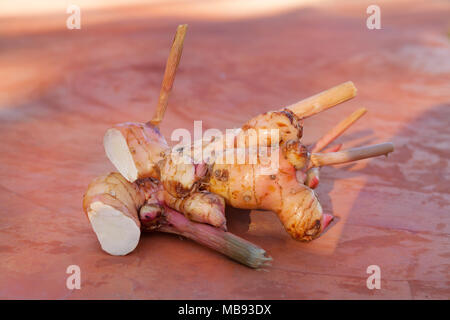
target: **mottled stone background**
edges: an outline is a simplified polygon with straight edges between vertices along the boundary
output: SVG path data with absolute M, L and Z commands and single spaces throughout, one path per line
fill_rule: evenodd
M 82 30 L 66 29 L 66 3 L 19 1 L 1 3 L 0 10 L 0 298 L 99 298 L 293 299 L 382 298 L 419 299 L 426 298 L 449 299 L 450 293 L 449 203 L 450 115 L 450 3 L 446 1 L 375 1 L 381 8 L 381 30 L 366 29 L 366 8 L 372 1 L 176 1 L 136 1 L 124 6 L 125 1 L 78 1 L 82 10 Z M 164 234 L 145 234 L 135 252 L 125 257 L 114 257 L 102 252 L 81 206 L 82 196 L 91 178 L 114 169 L 103 152 L 102 137 L 106 129 L 117 122 L 149 120 L 155 107 L 167 55 L 177 24 L 189 23 L 185 48 L 162 130 L 168 138 L 174 128 L 193 128 L 193 120 L 203 120 L 204 128 L 235 128 L 251 116 L 286 105 L 351 79 L 359 90 L 356 98 L 306 121 L 303 141 L 311 143 L 355 109 L 364 106 L 370 111 L 339 140 L 346 148 L 392 140 L 396 149 L 391 156 L 323 169 L 318 194 L 325 211 L 339 216 L 339 221 L 321 238 L 307 245 L 290 239 L 273 213 L 228 209 L 229 230 L 265 248 L 274 259 L 272 267 L 264 271 L 251 270 L 192 242 Z M 66 268 L 73 263 L 82 267 L 82 289 L 71 291 L 66 288 Z M 366 267 L 373 264 L 381 266 L 382 290 L 366 289 Z

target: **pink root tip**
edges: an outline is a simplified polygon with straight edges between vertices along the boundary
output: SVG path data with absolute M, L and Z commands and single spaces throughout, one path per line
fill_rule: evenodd
M 315 189 L 318 185 L 319 183 L 319 179 L 316 177 L 315 177 L 309 182 L 309 186 L 311 189 Z
M 330 223 L 334 218 L 332 215 L 328 214 L 323 214 L 322 221 L 322 231 L 325 230 Z

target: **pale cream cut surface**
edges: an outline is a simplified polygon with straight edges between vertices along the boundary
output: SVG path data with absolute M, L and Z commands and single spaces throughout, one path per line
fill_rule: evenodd
M 115 167 L 128 181 L 133 182 L 137 180 L 138 176 L 138 171 L 133 159 L 133 157 L 130 151 L 126 140 L 120 131 L 113 128 L 111 128 L 106 131 L 104 138 L 104 146 L 106 154 L 108 158 Z
M 133 251 L 138 244 L 141 232 L 135 221 L 121 212 L 110 206 L 98 201 L 91 203 L 88 213 L 88 216 L 94 231 L 95 232 L 103 250 L 112 255 L 125 255 Z

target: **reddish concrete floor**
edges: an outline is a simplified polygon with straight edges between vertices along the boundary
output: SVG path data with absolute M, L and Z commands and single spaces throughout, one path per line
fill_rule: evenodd
M 382 4 L 382 30 L 368 30 L 365 25 L 367 3 L 339 1 L 339 5 L 308 6 L 258 17 L 218 18 L 172 17 L 169 8 L 160 16 L 150 6 L 108 11 L 83 11 L 84 24 L 80 31 L 65 30 L 66 15 L 0 19 L 0 298 L 65 299 L 95 298 L 196 299 L 224 298 L 243 299 L 323 299 L 354 298 L 446 299 L 450 298 L 450 195 L 449 148 L 450 88 L 449 3 L 444 1 L 413 1 Z M 345 81 L 352 80 L 359 90 L 355 99 L 305 122 L 305 142 L 313 142 L 346 115 L 361 106 L 368 107 L 369 113 L 339 140 L 346 147 L 393 141 L 397 149 L 391 156 L 325 169 L 317 192 L 325 210 L 341 218 L 323 237 L 307 244 L 290 239 L 273 213 L 229 209 L 227 215 L 231 231 L 265 248 L 275 260 L 265 272 L 249 269 L 195 243 L 165 234 L 144 235 L 136 251 L 125 257 L 114 257 L 102 252 L 81 207 L 82 196 L 90 179 L 114 169 L 103 153 L 102 135 L 113 123 L 147 120 L 153 112 L 172 36 L 178 23 L 190 24 L 183 56 L 163 128 L 166 137 L 178 127 L 193 128 L 193 120 L 203 120 L 204 128 L 229 128 L 237 126 L 253 115 L 291 103 Z M 73 263 L 81 267 L 82 289 L 70 291 L 66 287 L 66 268 Z M 381 290 L 368 290 L 366 269 L 370 264 L 381 267 L 382 285 Z

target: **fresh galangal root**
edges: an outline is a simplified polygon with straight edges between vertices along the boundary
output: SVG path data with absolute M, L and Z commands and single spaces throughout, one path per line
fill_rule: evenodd
M 168 203 L 170 207 L 183 211 L 175 204 L 200 191 L 208 191 L 223 198 L 227 204 L 237 208 L 270 210 L 276 213 L 288 233 L 297 240 L 309 241 L 319 236 L 329 223 L 331 215 L 325 215 L 314 191 L 319 182 L 319 167 L 349 162 L 387 154 L 393 151 L 392 142 L 371 146 L 340 151 L 339 148 L 319 153 L 365 113 L 365 109 L 359 109 L 339 124 L 320 140 L 311 150 L 302 144 L 300 140 L 303 133 L 302 120 L 355 96 L 356 90 L 352 82 L 347 82 L 280 110 L 261 114 L 248 121 L 236 132 L 234 146 L 242 137 L 247 151 L 253 146 L 246 138 L 248 130 L 277 129 L 279 133 L 278 139 L 265 141 L 263 147 L 258 140 L 260 148 L 277 146 L 279 151 L 279 169 L 270 175 L 265 174 L 261 163 L 251 164 L 223 164 L 216 162 L 214 158 L 208 158 L 208 164 L 197 162 L 192 154 L 202 154 L 206 148 L 211 148 L 211 144 L 222 145 L 224 141 L 218 140 L 205 141 L 183 148 L 169 149 L 157 127 L 147 123 L 145 128 L 150 132 L 145 136 L 149 139 L 140 144 L 138 135 L 132 136 L 139 141 L 132 144 L 141 146 L 141 153 L 132 153 L 130 144 L 126 145 L 122 142 L 127 140 L 125 135 L 105 138 L 105 149 L 111 161 L 126 178 L 130 176 L 128 168 L 138 168 L 130 181 L 144 177 L 159 179 L 167 191 L 175 200 Z M 118 145 L 133 156 L 124 161 L 110 152 Z M 149 144 L 158 145 L 159 141 L 164 141 L 157 147 L 145 147 Z M 230 148 L 225 148 L 225 152 L 238 152 Z M 144 167 L 141 159 L 149 159 Z
M 340 151 L 342 145 L 326 148 L 367 111 L 362 107 L 341 122 L 313 146 L 307 147 L 301 143 L 303 132 L 303 120 L 352 98 L 356 95 L 356 87 L 349 81 L 276 111 L 267 112 L 256 116 L 234 131 L 230 144 L 222 138 L 198 141 L 186 146 L 170 148 L 158 128 L 166 110 L 177 67 L 180 61 L 187 25 L 180 25 L 177 30 L 167 62 L 155 116 L 148 123 L 123 123 L 110 128 L 104 136 L 104 146 L 107 156 L 119 172 L 96 179 L 90 186 L 84 200 L 84 207 L 103 249 L 112 254 L 126 254 L 132 251 L 138 243 L 141 230 L 155 230 L 182 235 L 201 243 L 251 267 L 258 267 L 266 264 L 268 260 L 264 250 L 226 231 L 225 204 L 242 209 L 263 209 L 275 212 L 286 230 L 296 240 L 309 241 L 320 236 L 334 218 L 331 214 L 325 214 L 313 189 L 318 186 L 320 167 L 354 161 L 387 154 L 393 151 L 392 142 Z M 255 147 L 269 154 L 277 151 L 278 168 L 267 174 L 267 164 L 260 161 L 242 164 L 218 162 L 220 151 L 200 160 L 196 157 L 218 147 L 222 150 L 222 154 L 243 154 L 246 159 Z M 252 132 L 258 134 L 268 130 L 275 130 L 279 136 L 267 136 L 257 140 L 251 139 Z
M 188 207 L 187 211 L 191 210 L 196 219 L 205 222 L 216 221 L 217 218 L 201 217 L 205 214 L 216 214 L 220 217 L 217 223 L 220 228 L 206 224 L 194 222 L 188 219 L 182 214 L 168 207 L 166 203 L 166 192 L 158 181 L 147 179 L 142 180 L 137 183 L 130 183 L 120 174 L 114 172 L 94 179 L 90 184 L 83 200 L 83 207 L 103 250 L 112 255 L 125 255 L 133 251 L 138 244 L 142 231 L 157 231 L 177 234 L 188 238 L 223 254 L 252 268 L 266 267 L 271 260 L 263 249 L 231 233 L 224 231 L 226 229 L 223 203 L 216 204 L 217 198 L 212 194 L 205 193 L 195 194 L 188 204 L 180 204 Z

